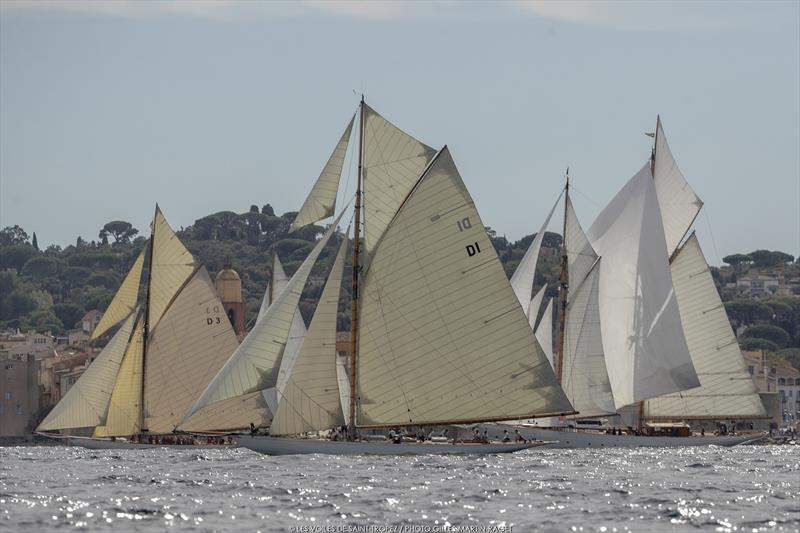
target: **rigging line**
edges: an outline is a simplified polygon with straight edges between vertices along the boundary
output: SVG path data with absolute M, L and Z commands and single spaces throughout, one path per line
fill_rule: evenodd
M 709 209 L 707 207 L 704 211 L 704 214 L 708 228 L 712 243 L 712 246 L 714 250 L 716 262 L 717 266 L 721 265 L 721 261 L 719 253 L 716 244 L 712 228 L 708 214 Z
M 573 183 L 570 183 L 570 189 L 576 192 L 595 206 L 599 208 L 603 208 L 603 205 L 595 201 L 592 197 L 585 193 L 580 189 L 576 187 Z

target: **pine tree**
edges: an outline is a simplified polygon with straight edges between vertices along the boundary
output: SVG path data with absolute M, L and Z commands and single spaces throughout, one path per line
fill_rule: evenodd
M 32 246 L 37 250 L 39 250 L 39 248 L 36 234 L 37 233 L 33 232 L 32 242 Z

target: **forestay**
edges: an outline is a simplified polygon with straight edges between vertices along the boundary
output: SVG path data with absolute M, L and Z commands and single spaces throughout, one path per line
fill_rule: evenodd
M 400 206 L 405 199 L 436 152 L 433 148 L 427 146 L 399 129 L 364 103 L 361 108 L 364 115 L 363 149 L 364 215 L 364 241 L 367 254 L 370 254 Z
M 135 321 L 136 315 L 132 313 L 78 380 L 47 416 L 36 431 L 49 431 L 73 428 L 94 427 L 105 423 L 112 392 Z
M 197 398 L 198 392 L 203 390 L 238 346 L 237 338 L 205 267 L 201 267 L 184 287 L 166 311 L 155 329 L 151 331 L 148 344 L 145 383 L 145 428 L 152 433 L 168 433 L 173 431 L 191 405 Z
M 668 253 L 671 256 L 677 248 L 682 238 L 686 234 L 698 213 L 702 207 L 703 203 L 685 179 L 677 165 L 669 147 L 659 117 L 655 137 L 655 155 L 654 174 L 655 188 L 661 211 Z
M 144 247 L 138 256 L 133 265 L 120 286 L 98 324 L 92 332 L 90 340 L 95 340 L 106 332 L 112 327 L 131 315 L 137 303 L 139 289 L 144 260 L 147 248 L 148 247 Z
M 320 175 L 290 227 L 290 232 L 309 224 L 314 223 L 334 215 L 335 208 L 335 202 L 348 145 L 355 116 L 353 116 Z
M 292 277 L 287 286 L 277 297 L 274 302 L 207 387 L 184 417 L 184 421 L 202 408 L 212 403 L 247 394 L 265 390 L 276 386 L 278 372 L 288 339 L 293 317 L 298 305 L 301 293 L 313 265 L 339 223 L 343 213 L 334 220 L 330 227 Z
M 503 420 L 570 412 L 571 408 L 529 326 L 479 216 L 448 151 L 444 147 L 396 215 L 374 253 L 360 289 L 360 339 L 358 356 L 359 426 L 409 424 L 456 423 L 462 421 Z
M 741 354 L 740 349 L 697 239 L 694 233 L 679 250 L 671 264 L 672 276 L 687 342 L 701 386 L 685 392 L 655 398 L 645 403 L 645 416 L 649 418 L 674 419 L 699 418 L 721 419 L 766 417 L 766 413 Z
M 286 384 L 279 396 L 278 407 L 270 429 L 270 435 L 281 435 L 298 434 L 325 429 L 345 424 L 340 398 L 336 365 L 336 336 L 337 314 L 344 262 L 347 250 L 347 239 L 344 239 L 341 245 L 305 338 Z
M 595 220 L 587 235 L 594 248 L 602 258 L 603 266 L 600 272 L 599 301 L 603 347 L 616 407 L 621 407 L 649 398 L 697 387 L 699 382 L 688 351 L 672 283 L 660 211 L 648 163 L 627 183 Z
M 162 214 L 160 208 L 156 207 L 151 240 L 152 251 L 149 294 L 149 319 L 148 323 L 151 330 L 156 326 L 167 306 L 198 266 L 194 258 L 177 237 Z
M 522 306 L 526 316 L 530 314 L 529 307 L 529 303 L 531 299 L 536 269 L 540 251 L 546 229 L 549 225 L 553 214 L 560 201 L 563 192 L 560 194 L 544 222 L 531 243 L 522 259 L 516 268 L 511 278 L 510 283 L 518 300 Z

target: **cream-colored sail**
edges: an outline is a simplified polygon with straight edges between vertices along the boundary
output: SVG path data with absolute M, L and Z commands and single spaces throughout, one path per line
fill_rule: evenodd
M 364 103 L 362 108 L 364 115 L 363 152 L 364 208 L 364 240 L 367 254 L 371 253 L 376 244 L 383 234 L 401 204 L 405 200 L 436 151 L 400 130 Z
M 90 340 L 94 340 L 102 335 L 112 327 L 131 315 L 137 303 L 138 294 L 143 266 L 147 247 L 144 247 L 120 286 L 97 326 L 91 334 Z
M 620 191 L 596 219 L 587 235 L 594 248 L 602 258 L 603 266 L 600 271 L 599 303 L 603 348 L 616 407 L 622 407 L 649 398 L 700 386 L 687 346 L 672 284 L 661 216 L 648 162 Z
M 145 428 L 152 433 L 168 433 L 173 431 L 200 392 L 205 388 L 238 346 L 237 338 L 205 267 L 201 267 L 184 287 L 167 309 L 156 327 L 150 333 L 147 346 L 145 386 Z
M 700 387 L 677 394 L 672 394 L 648 400 L 645 404 L 645 416 L 649 418 L 674 419 L 702 418 L 719 419 L 765 417 L 766 413 L 757 391 L 748 372 L 730 323 L 697 239 L 694 233 L 679 250 L 671 265 L 672 276 L 688 346 L 701 383 Z
M 302 290 L 313 266 L 322 250 L 336 229 L 342 214 L 340 214 L 291 278 L 288 285 L 277 297 L 274 302 L 203 392 L 183 419 L 185 420 L 207 405 L 246 394 L 265 390 L 276 386 L 279 369 L 288 339 L 294 314 L 297 308 Z
M 141 314 L 136 322 L 115 382 L 108 409 L 105 425 L 96 427 L 94 436 L 99 437 L 134 435 L 140 433 L 141 413 L 141 399 L 143 372 L 143 318 Z
M 553 299 L 551 298 L 548 302 L 543 315 L 537 327 L 534 332 L 535 336 L 552 368 L 554 366 L 552 332 Z
M 257 319 L 260 320 L 273 301 L 288 284 L 289 279 L 284 270 L 277 254 L 273 254 L 272 271 L 272 277 L 271 284 L 268 284 L 264 294 Z
M 289 334 L 283 354 L 275 386 L 267 389 L 262 392 L 271 412 L 275 413 L 279 404 L 279 400 L 282 395 L 291 374 L 301 347 L 307 334 L 307 329 L 304 322 L 299 308 L 297 308 L 293 316 Z
M 290 232 L 306 225 L 311 224 L 332 216 L 335 210 L 335 203 L 342 171 L 354 121 L 355 115 L 349 123 L 320 175 L 290 227 Z
M 343 415 L 345 425 L 350 425 L 349 409 L 351 394 L 349 371 L 346 364 L 347 358 L 337 353 L 336 362 L 336 370 L 340 402 Z
M 671 256 L 690 227 L 701 208 L 703 203 L 685 179 L 677 165 L 669 147 L 659 118 L 657 122 L 657 128 L 655 136 L 655 154 L 654 177 L 655 187 L 662 216 L 668 254 Z
M 527 314 L 528 316 L 531 329 L 535 331 L 537 325 L 537 321 L 541 308 L 542 303 L 548 286 L 545 284 L 530 301 Z
M 616 411 L 609 379 L 603 347 L 599 306 L 599 278 L 602 261 L 596 261 L 595 265 L 583 276 L 583 280 L 571 289 L 566 316 L 562 370 L 562 386 L 580 418 L 612 414 Z
M 116 378 L 137 316 L 132 313 L 78 380 L 47 416 L 38 427 L 36 431 L 50 431 L 73 428 L 93 427 L 104 424 Z
M 338 385 L 336 365 L 336 334 L 337 314 L 344 262 L 347 250 L 347 239 L 341 245 L 325 287 L 289 378 L 280 396 L 277 411 L 270 427 L 270 435 L 281 435 L 298 434 L 325 429 L 344 424 L 344 419 Z
M 531 299 L 536 269 L 540 251 L 544 236 L 553 214 L 560 201 L 561 195 L 559 196 L 538 232 L 531 243 L 522 259 L 516 268 L 510 280 L 511 285 L 519 301 L 528 316 L 529 310 L 529 303 Z
M 193 273 L 198 265 L 190 252 L 184 247 L 167 222 L 160 209 L 156 207 L 151 240 L 152 246 L 152 252 L 149 295 L 149 330 L 155 328 L 166 308 L 183 285 Z
M 392 221 L 370 260 L 360 291 L 360 339 L 358 356 L 359 426 L 502 420 L 573 411 L 535 339 L 479 216 L 446 147 L 442 149 Z

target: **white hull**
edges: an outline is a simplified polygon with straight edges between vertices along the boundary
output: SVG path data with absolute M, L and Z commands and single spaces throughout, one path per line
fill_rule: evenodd
M 680 437 L 656 436 L 612 435 L 590 430 L 563 430 L 538 428 L 527 426 L 495 425 L 480 426 L 481 433 L 486 428 L 490 438 L 496 438 L 506 430 L 513 433 L 513 429 L 518 429 L 522 436 L 529 439 L 556 441 L 551 448 L 598 448 L 621 447 L 679 447 L 715 445 L 728 447 L 757 441 L 763 439 L 765 435 L 713 436 L 702 436 Z
M 341 455 L 422 455 L 431 454 L 435 455 L 454 454 L 486 454 L 509 453 L 535 447 L 547 446 L 553 444 L 548 442 L 525 443 L 492 443 L 488 444 L 468 443 L 405 443 L 397 444 L 390 442 L 367 442 L 333 441 L 317 439 L 298 439 L 275 437 L 256 437 L 244 436 L 238 438 L 239 445 L 257 452 L 270 455 L 318 454 Z

